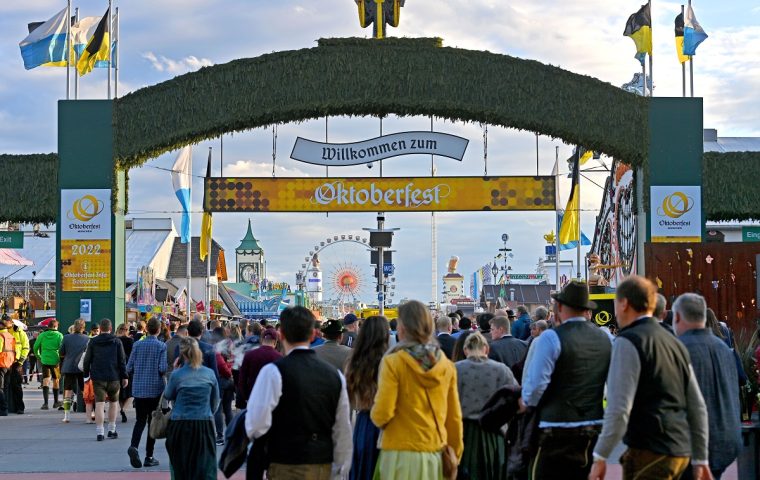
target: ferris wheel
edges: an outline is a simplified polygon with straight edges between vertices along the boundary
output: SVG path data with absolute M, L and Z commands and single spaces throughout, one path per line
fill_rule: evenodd
M 370 254 L 369 239 L 361 234 L 339 234 L 326 237 L 314 246 L 304 257 L 297 274 L 296 283 L 307 292 L 312 303 L 322 306 L 332 306 L 336 312 L 343 310 L 348 311 L 360 303 L 370 304 L 377 301 L 375 267 L 370 264 Z M 385 278 L 388 285 L 387 297 L 392 301 L 395 294 L 395 276 L 390 276 Z

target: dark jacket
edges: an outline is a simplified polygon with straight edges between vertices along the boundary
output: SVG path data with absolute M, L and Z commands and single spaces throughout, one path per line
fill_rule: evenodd
M 90 340 L 85 355 L 83 365 L 84 376 L 99 381 L 116 381 L 128 378 L 126 367 L 126 362 L 125 353 L 121 342 L 117 337 L 110 333 L 102 333 Z
M 442 333 L 437 336 L 437 339 L 440 345 L 441 349 L 445 354 L 448 359 L 452 359 L 454 347 L 456 343 L 456 339 L 450 334 L 446 333 Z
M 497 340 L 491 342 L 490 347 L 489 358 L 500 362 L 511 368 L 526 357 L 527 353 L 527 343 L 512 336 L 505 336 Z
M 740 418 L 740 407 L 737 371 L 735 367 L 734 354 L 728 346 L 708 329 L 694 329 L 684 333 L 679 338 L 688 350 L 694 371 L 707 408 L 709 427 L 709 463 L 712 470 L 724 470 L 737 458 L 742 446 Z
M 512 323 L 511 334 L 516 338 L 520 340 L 526 340 L 530 335 L 530 326 L 531 320 L 529 314 L 523 314 Z

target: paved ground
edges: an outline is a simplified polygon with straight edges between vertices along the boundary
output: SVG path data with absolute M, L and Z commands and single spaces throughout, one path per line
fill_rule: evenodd
M 108 480 L 169 479 L 169 462 L 163 440 L 157 440 L 154 455 L 162 464 L 158 467 L 134 469 L 130 466 L 126 452 L 129 445 L 134 419 L 134 410 L 127 410 L 128 423 L 117 422 L 118 439 L 108 439 L 97 443 L 94 425 L 85 425 L 84 413 L 74 413 L 70 424 L 61 423 L 62 413 L 56 410 L 41 411 L 42 395 L 36 384 L 25 389 L 26 414 L 0 418 L 0 429 L 3 439 L 13 439 L 3 443 L 0 459 L 0 480 L 82 480 L 107 478 Z M 609 465 L 607 478 L 614 480 L 622 478 L 619 465 Z M 735 465 L 724 475 L 723 480 L 734 480 L 738 478 Z M 140 455 L 144 457 L 145 433 L 140 446 Z M 244 472 L 238 472 L 232 479 L 244 480 Z M 623 448 L 618 448 L 612 458 L 617 458 Z M 105 478 L 101 472 L 109 472 Z M 225 478 L 220 472 L 219 479 Z

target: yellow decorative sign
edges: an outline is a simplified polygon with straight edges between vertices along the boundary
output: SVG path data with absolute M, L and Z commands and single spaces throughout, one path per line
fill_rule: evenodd
M 111 240 L 65 240 L 61 239 L 61 287 L 63 291 L 111 291 Z
M 511 176 L 507 177 L 429 177 L 375 178 L 208 178 L 205 182 L 205 196 L 204 209 L 213 212 L 313 212 L 468 211 L 555 210 L 555 176 Z

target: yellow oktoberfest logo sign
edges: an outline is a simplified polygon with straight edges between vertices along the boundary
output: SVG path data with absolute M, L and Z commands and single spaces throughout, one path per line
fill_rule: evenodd
M 595 315 L 594 320 L 597 325 L 604 326 L 608 324 L 611 320 L 611 316 L 609 312 L 605 311 L 600 311 Z
M 73 202 L 72 208 L 68 213 L 68 218 L 72 220 L 78 220 L 84 222 L 88 222 L 98 215 L 103 211 L 103 202 L 99 200 L 93 195 L 87 194 Z
M 692 209 L 694 205 L 693 199 L 682 192 L 677 191 L 669 195 L 664 198 L 662 204 L 658 209 L 658 215 L 675 219 L 681 217 Z

